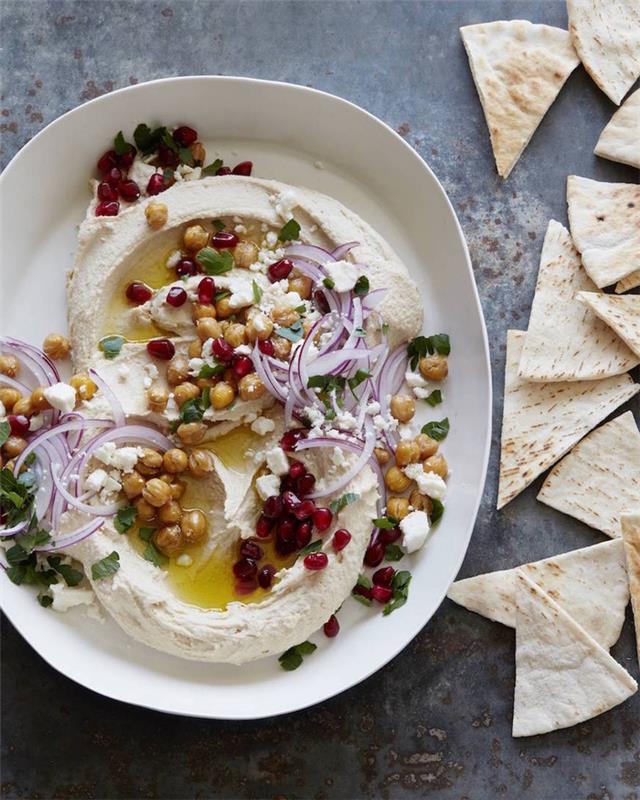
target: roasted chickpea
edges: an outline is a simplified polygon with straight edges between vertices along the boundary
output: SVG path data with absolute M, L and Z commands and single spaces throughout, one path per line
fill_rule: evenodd
M 186 358 L 182 356 L 174 356 L 169 362 L 166 375 L 169 385 L 176 386 L 188 380 L 189 372 L 188 362 Z
M 199 444 L 203 439 L 207 429 L 206 424 L 199 422 L 193 422 L 191 423 L 183 423 L 177 427 L 177 435 L 184 444 L 192 445 Z
M 401 395 L 399 394 L 392 397 L 390 403 L 390 411 L 393 417 L 402 423 L 406 423 L 410 421 L 415 414 L 415 400 L 407 395 Z
M 20 365 L 18 359 L 12 355 L 0 355 L 0 373 L 13 378 L 17 376 L 20 370 Z
M 230 307 L 229 297 L 223 297 L 215 304 L 215 309 L 218 319 L 226 319 L 230 317 L 234 314 L 236 310 Z
M 156 508 L 151 505 L 141 497 L 134 504 L 136 509 L 138 518 L 142 521 L 145 522 L 151 521 L 155 516 L 156 512 Z
M 43 350 L 47 356 L 53 360 L 60 360 L 65 359 L 70 355 L 71 345 L 67 338 L 61 334 L 55 333 L 51 333 L 45 338 L 43 344 Z
M 12 435 L 8 437 L 2 449 L 6 457 L 10 458 L 14 458 L 21 454 L 27 446 L 27 442 L 24 438 Z
M 234 258 L 236 267 L 244 268 L 248 268 L 258 260 L 259 251 L 257 246 L 253 243 L 248 241 L 243 241 L 238 243 L 234 250 Z
M 7 411 L 10 411 L 21 397 L 21 393 L 17 389 L 6 387 L 0 387 L 0 401 L 4 406 Z
M 171 556 L 177 554 L 184 548 L 185 543 L 179 524 L 172 524 L 163 526 L 155 531 L 152 537 L 153 542 L 158 549 L 166 556 Z
M 422 433 L 417 436 L 415 440 L 419 448 L 420 453 L 419 458 L 422 461 L 436 453 L 439 446 L 438 442 L 433 439 L 426 434 Z
M 201 391 L 206 388 L 212 388 L 218 381 L 214 378 L 195 378 L 195 384 Z
M 159 385 L 152 385 L 147 391 L 147 402 L 150 410 L 157 413 L 162 413 L 166 408 L 168 401 L 168 391 Z
M 203 512 L 199 510 L 192 510 L 183 514 L 180 523 L 180 527 L 185 540 L 189 544 L 195 544 L 201 541 L 206 534 L 207 524 L 206 518 Z
M 201 225 L 197 224 L 187 227 L 184 233 L 183 240 L 184 245 L 187 250 L 195 251 L 203 248 L 207 245 L 209 238 L 209 234 Z
M 283 327 L 289 327 L 296 323 L 300 318 L 299 313 L 294 309 L 280 306 L 276 306 L 272 312 L 272 318 L 275 323 Z
M 167 472 L 162 472 L 156 476 L 159 479 L 163 481 L 168 484 L 171 484 L 173 480 L 174 476 L 171 474 Z
M 171 474 L 178 474 L 186 470 L 188 465 L 188 459 L 187 454 L 182 450 L 177 448 L 173 448 L 166 451 L 163 456 L 163 467 L 165 471 Z
M 425 511 L 429 515 L 431 514 L 433 507 L 433 503 L 429 497 L 420 493 L 416 488 L 409 494 L 409 505 L 415 510 Z
M 213 471 L 214 467 L 213 459 L 211 455 L 207 450 L 198 449 L 189 454 L 188 461 L 188 465 L 189 471 L 193 477 L 200 478 Z
M 158 520 L 162 523 L 166 525 L 175 523 L 179 523 L 182 515 L 182 509 L 179 503 L 175 500 L 171 499 L 165 505 L 161 507 L 158 513 Z
M 388 498 L 387 503 L 387 514 L 392 517 L 398 520 L 401 520 L 409 514 L 409 500 L 405 497 L 393 496 Z
M 178 480 L 174 480 L 170 485 L 171 498 L 177 500 L 182 496 L 185 490 L 186 486 L 183 482 Z
M 412 481 L 396 466 L 392 466 L 387 471 L 385 478 L 385 484 L 390 491 L 400 493 L 406 491 L 409 487 Z
M 210 398 L 211 404 L 214 409 L 219 410 L 226 408 L 235 400 L 235 392 L 232 386 L 225 381 L 221 381 L 210 391 Z
M 224 333 L 224 337 L 225 341 L 235 348 L 240 346 L 246 343 L 246 338 L 245 325 L 238 323 L 233 323 L 228 327 Z
M 246 327 L 246 335 L 249 342 L 253 342 L 257 340 L 267 340 L 273 331 L 273 322 L 268 316 L 260 312 L 254 314 L 248 319 Z
M 311 278 L 301 275 L 289 279 L 289 292 L 297 292 L 302 299 L 308 299 L 311 295 L 313 284 Z
M 145 485 L 145 479 L 140 473 L 135 470 L 131 472 L 123 475 L 121 481 L 123 490 L 128 498 L 133 498 L 140 495 Z
M 201 142 L 196 141 L 190 147 L 193 158 L 196 164 L 202 165 L 204 163 L 206 156 L 206 150 Z
M 30 397 L 25 397 L 20 399 L 13 405 L 13 413 L 16 415 L 21 415 L 29 417 L 33 415 L 35 411 Z
M 222 380 L 228 384 L 232 387 L 235 393 L 237 393 L 238 385 L 238 380 L 236 375 L 233 369 L 230 367 L 225 369 L 222 375 Z
M 443 479 L 447 477 L 448 473 L 448 465 L 445 458 L 439 453 L 430 457 L 423 462 L 423 471 L 426 473 L 432 472 L 438 475 Z
M 215 306 L 211 304 L 194 303 L 192 309 L 192 317 L 194 321 L 196 321 L 207 318 L 215 319 L 217 315 Z
M 266 388 L 259 376 L 255 373 L 250 373 L 239 380 L 238 385 L 238 391 L 241 399 L 246 401 L 255 400 L 263 396 L 266 390 Z
M 420 450 L 418 444 L 413 440 L 401 440 L 396 449 L 396 464 L 401 467 L 420 461 Z
M 218 339 L 222 334 L 222 329 L 220 323 L 215 319 L 211 317 L 205 317 L 197 320 L 196 327 L 198 336 L 200 341 L 198 342 L 199 350 L 197 357 L 201 356 L 203 342 L 209 339 Z
M 377 447 L 374 451 L 375 456 L 378 464 L 382 465 L 387 464 L 390 458 L 390 454 L 385 448 L 381 448 Z
M 288 360 L 292 346 L 291 342 L 287 338 L 275 335 L 271 340 L 273 344 L 276 358 L 283 360 Z
M 202 349 L 202 341 L 199 339 L 195 339 L 190 341 L 187 349 L 189 359 L 193 358 L 197 358 L 201 357 Z
M 145 501 L 156 508 L 160 508 L 171 499 L 170 489 L 168 484 L 158 478 L 150 478 L 146 483 L 141 495 Z
M 174 388 L 174 397 L 176 404 L 180 407 L 186 402 L 199 396 L 200 394 L 200 389 L 195 384 L 188 382 L 184 382 Z
M 421 358 L 418 365 L 420 373 L 425 379 L 435 381 L 440 381 L 446 378 L 448 374 L 448 363 L 446 357 L 438 354 L 433 355 Z
M 138 457 L 137 468 L 142 475 L 149 476 L 157 475 L 161 469 L 163 464 L 163 456 L 156 451 L 150 448 L 144 448 L 141 456 Z
M 30 397 L 32 408 L 37 412 L 46 410 L 51 409 L 51 406 L 44 395 L 44 389 L 41 387 L 37 387 L 31 394 L 31 399 Z
M 98 387 L 88 375 L 84 373 L 79 373 L 72 376 L 69 383 L 76 391 L 79 400 L 91 400 L 95 394 Z
M 148 224 L 151 228 L 156 230 L 161 228 L 168 222 L 168 208 L 166 204 L 153 200 L 148 203 L 145 209 L 145 216 Z

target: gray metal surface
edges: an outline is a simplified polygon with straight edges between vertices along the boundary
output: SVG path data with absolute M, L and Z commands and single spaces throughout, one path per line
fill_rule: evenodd
M 487 131 L 458 33 L 458 25 L 503 18 L 522 18 L 566 27 L 565 3 L 550 0 L 437 2 L 140 2 L 3 0 L 0 17 L 4 48 L 0 60 L 4 88 L 1 100 L 2 165 L 51 119 L 84 101 L 128 84 L 169 75 L 208 74 L 246 75 L 301 83 L 341 95 L 368 109 L 401 133 L 428 161 L 450 195 L 468 240 L 489 330 L 495 385 L 494 447 L 484 501 L 461 576 L 495 569 L 602 540 L 592 530 L 534 501 L 539 481 L 498 514 L 494 512 L 506 329 L 526 327 L 543 234 L 549 217 L 566 221 L 564 186 L 567 173 L 607 180 L 637 181 L 635 171 L 592 156 L 593 146 L 614 108 L 580 68 L 574 73 L 506 184 L 495 173 Z M 543 737 L 514 741 L 510 734 L 513 681 L 513 632 L 446 602 L 420 635 L 388 666 L 356 688 L 306 712 L 259 723 L 225 723 L 175 718 L 111 702 L 80 688 L 48 667 L 4 620 L 2 658 L 2 791 L 9 798 L 205 798 L 453 798 L 520 797 L 541 800 L 636 798 L 640 796 L 640 697 L 590 722 Z M 638 677 L 630 618 L 612 654 Z

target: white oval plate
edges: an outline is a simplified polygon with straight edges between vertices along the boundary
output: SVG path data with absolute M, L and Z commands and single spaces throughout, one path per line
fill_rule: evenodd
M 441 185 L 418 154 L 381 121 L 344 99 L 299 86 L 241 78 L 189 77 L 165 79 L 127 88 L 89 102 L 52 122 L 17 154 L 0 180 L 2 211 L 2 273 L 0 316 L 1 331 L 39 345 L 48 331 L 65 329 L 64 281 L 74 251 L 76 230 L 89 198 L 87 183 L 97 158 L 120 128 L 130 138 L 136 123 L 190 124 L 197 128 L 210 156 L 217 151 L 228 164 L 252 159 L 255 175 L 307 186 L 332 195 L 360 214 L 385 236 L 406 263 L 423 296 L 427 333 L 448 332 L 452 340 L 451 373 L 445 388 L 445 403 L 424 416 L 451 419 L 451 432 L 444 446 L 452 473 L 445 517 L 421 552 L 405 560 L 413 575 L 408 604 L 388 617 L 350 601 L 340 611 L 341 633 L 334 641 L 316 634 L 317 650 L 296 672 L 283 672 L 274 657 L 241 667 L 192 663 L 154 651 L 130 639 L 112 621 L 94 622 L 77 609 L 62 615 L 40 607 L 31 592 L 2 578 L 2 608 L 22 635 L 49 664 L 78 683 L 108 697 L 167 712 L 210 718 L 247 719 L 271 716 L 307 707 L 349 688 L 386 664 L 421 630 L 439 606 L 462 561 L 468 545 L 484 485 L 490 441 L 491 384 L 486 333 L 467 248 L 458 221 Z

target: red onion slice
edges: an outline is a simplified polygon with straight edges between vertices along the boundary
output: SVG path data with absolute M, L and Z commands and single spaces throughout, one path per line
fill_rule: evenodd
M 53 465 L 51 471 L 56 489 L 66 501 L 68 505 L 76 509 L 92 516 L 106 517 L 115 515 L 119 509 L 123 507 L 123 500 L 108 504 L 91 505 L 81 501 L 70 492 L 67 489 L 60 478 L 60 473 L 63 471 L 58 469 Z
M 343 260 L 344 258 L 352 249 L 360 244 L 358 241 L 351 241 L 343 244 L 337 247 L 332 251 L 331 256 L 337 261 Z
M 89 375 L 109 402 L 115 423 L 119 427 L 126 425 L 126 418 L 121 404 L 108 384 L 99 374 L 95 369 L 91 368 L 89 371 Z

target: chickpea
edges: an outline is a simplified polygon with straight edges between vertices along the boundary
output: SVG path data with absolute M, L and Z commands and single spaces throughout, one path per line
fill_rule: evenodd
M 43 343 L 43 350 L 48 357 L 53 360 L 62 360 L 68 358 L 71 349 L 71 345 L 68 339 L 61 334 L 56 333 L 52 333 L 47 335 Z
M 195 378 L 195 384 L 201 391 L 206 388 L 212 388 L 218 381 L 214 378 Z
M 12 378 L 15 378 L 18 374 L 20 370 L 20 365 L 18 359 L 12 355 L 0 355 L 0 373 Z
M 147 402 L 150 410 L 157 413 L 162 413 L 166 408 L 169 396 L 167 390 L 158 385 L 152 385 L 147 391 Z
M 409 505 L 415 510 L 425 511 L 429 516 L 433 509 L 433 503 L 429 497 L 420 493 L 416 488 L 409 494 Z
M 234 314 L 236 310 L 230 307 L 229 297 L 222 298 L 216 303 L 215 310 L 218 318 L 222 319 L 226 319 L 230 317 Z
M 166 204 L 152 200 L 147 205 L 145 209 L 145 216 L 148 224 L 152 229 L 157 230 L 163 227 L 168 222 L 168 209 Z
M 188 382 L 183 382 L 174 389 L 174 397 L 176 404 L 180 407 L 186 402 L 199 396 L 200 394 L 200 389 L 192 383 Z
M 5 455 L 9 458 L 14 458 L 21 454 L 27 446 L 27 442 L 23 437 L 13 436 L 9 436 L 2 448 Z
M 423 471 L 426 473 L 432 472 L 438 475 L 443 479 L 447 477 L 448 473 L 448 465 L 445 458 L 439 453 L 430 457 L 423 462 Z
M 208 233 L 201 225 L 198 224 L 187 227 L 183 236 L 183 242 L 186 249 L 193 251 L 199 250 L 203 248 L 207 245 L 209 238 Z
M 238 380 L 236 375 L 233 369 L 230 367 L 225 369 L 222 375 L 222 380 L 228 384 L 232 387 L 235 393 L 237 393 L 238 385 Z
M 202 341 L 199 339 L 195 339 L 190 341 L 188 345 L 187 351 L 189 359 L 193 358 L 197 358 L 201 357 L 202 351 Z
M 51 408 L 51 406 L 44 395 L 44 389 L 41 387 L 37 387 L 31 394 L 31 404 L 33 408 L 36 412 L 47 410 Z
M 200 542 L 204 537 L 206 533 L 207 523 L 206 518 L 203 512 L 199 510 L 192 510 L 183 514 L 180 524 L 180 527 L 185 540 L 189 544 L 194 544 Z
M 446 357 L 438 354 L 433 355 L 421 358 L 418 365 L 420 373 L 425 379 L 435 381 L 440 381 L 446 378 L 448 374 L 448 363 Z
M 273 331 L 273 321 L 266 315 L 260 312 L 251 316 L 248 321 L 246 327 L 246 333 L 248 341 L 253 343 L 256 339 L 261 341 L 269 338 Z
M 30 397 L 25 397 L 20 399 L 13 405 L 13 413 L 16 415 L 23 415 L 28 417 L 33 415 L 35 410 Z
M 145 479 L 140 473 L 134 470 L 130 473 L 123 474 L 121 481 L 123 490 L 128 498 L 133 498 L 140 495 L 145 485 Z
M 201 165 L 204 163 L 206 156 L 206 151 L 202 143 L 197 141 L 191 145 L 191 151 L 193 158 L 196 163 Z
M 399 493 L 407 490 L 411 484 L 411 480 L 396 466 L 392 466 L 388 470 L 385 476 L 385 484 L 390 491 Z
M 182 515 L 182 509 L 179 503 L 175 500 L 171 499 L 163 506 L 158 513 L 158 520 L 165 525 L 179 523 Z
M 177 434 L 181 441 L 185 444 L 193 445 L 198 444 L 202 441 L 206 432 L 207 428 L 206 424 L 198 422 L 193 422 L 191 423 L 182 423 L 177 429 Z
M 189 376 L 189 368 L 187 359 L 182 356 L 175 356 L 169 362 L 166 375 L 169 385 L 176 386 L 188 380 Z
M 150 521 L 155 517 L 156 509 L 141 497 L 134 504 L 136 508 L 138 518 L 142 521 L 146 522 Z
M 152 540 L 155 545 L 164 555 L 169 556 L 176 554 L 182 550 L 184 546 L 184 539 L 179 525 L 175 524 L 171 524 L 158 529 L 153 533 Z
M 150 478 L 146 483 L 141 495 L 145 501 L 156 508 L 161 507 L 171 499 L 170 489 L 168 484 L 158 478 Z
M 245 325 L 238 323 L 232 323 L 224 333 L 224 337 L 225 341 L 235 348 L 240 346 L 246 343 Z
M 419 460 L 423 461 L 436 453 L 439 447 L 438 442 L 433 439 L 426 434 L 421 433 L 415 439 L 420 451 Z
M 418 444 L 413 440 L 401 440 L 398 445 L 396 451 L 396 464 L 401 467 L 406 466 L 411 463 L 417 463 L 420 459 L 420 450 Z
M 4 387 L 0 387 L 0 401 L 4 406 L 7 411 L 10 411 L 21 397 L 21 395 L 19 391 L 13 388 Z
M 302 299 L 308 299 L 311 295 L 313 283 L 310 277 L 301 275 L 289 279 L 289 292 L 297 292 Z
M 275 323 L 283 327 L 289 327 L 296 323 L 300 318 L 299 313 L 294 309 L 280 306 L 276 306 L 272 312 L 272 318 Z
M 406 423 L 410 421 L 415 414 L 415 400 L 409 396 L 405 395 L 395 395 L 391 398 L 390 407 L 390 411 L 393 417 L 402 423 Z
M 392 496 L 387 499 L 387 514 L 392 517 L 398 520 L 401 520 L 409 514 L 409 501 L 406 497 Z
M 97 391 L 98 387 L 88 375 L 84 373 L 79 373 L 71 377 L 69 383 L 76 391 L 79 400 L 91 400 Z
M 188 465 L 189 471 L 193 477 L 200 478 L 213 471 L 214 467 L 213 459 L 210 453 L 205 450 L 200 449 L 192 452 L 188 458 Z
M 160 480 L 161 480 L 170 485 L 172 483 L 173 479 L 173 475 L 167 472 L 163 472 L 155 476 Z
M 186 485 L 181 481 L 176 480 L 170 484 L 171 499 L 179 500 L 185 491 Z
M 234 250 L 234 258 L 236 267 L 244 268 L 248 268 L 257 261 L 259 252 L 258 248 L 254 243 L 246 241 L 238 243 Z
M 198 345 L 199 351 L 197 356 L 190 356 L 193 357 L 200 357 L 202 350 L 202 342 L 207 340 L 220 338 L 222 334 L 222 329 L 220 323 L 211 317 L 205 317 L 197 320 L 196 325 L 197 333 L 199 338 Z
M 235 400 L 235 392 L 233 387 L 225 381 L 221 381 L 211 390 L 210 397 L 211 404 L 214 409 L 219 410 L 226 408 Z
M 188 465 L 188 459 L 187 454 L 182 450 L 177 448 L 173 448 L 166 451 L 163 456 L 163 467 L 167 473 L 169 473 L 173 475 L 178 474 L 186 470 Z
M 194 303 L 192 310 L 192 317 L 194 321 L 196 321 L 207 318 L 215 319 L 217 315 L 216 309 L 213 305 L 209 304 Z
M 273 344 L 275 353 L 275 357 L 281 360 L 288 360 L 292 346 L 291 342 L 286 338 L 276 335 L 271 340 Z
M 142 475 L 149 476 L 157 475 L 163 464 L 163 456 L 155 450 L 148 448 L 144 448 L 143 453 L 138 459 L 137 468 Z
M 377 461 L 379 465 L 383 465 L 389 462 L 390 456 L 389 452 L 385 448 L 381 448 L 377 447 L 379 448 L 375 448 L 374 453 Z
M 266 388 L 259 376 L 255 373 L 251 373 L 241 378 L 238 384 L 238 389 L 241 399 L 246 401 L 258 399 L 264 395 Z

